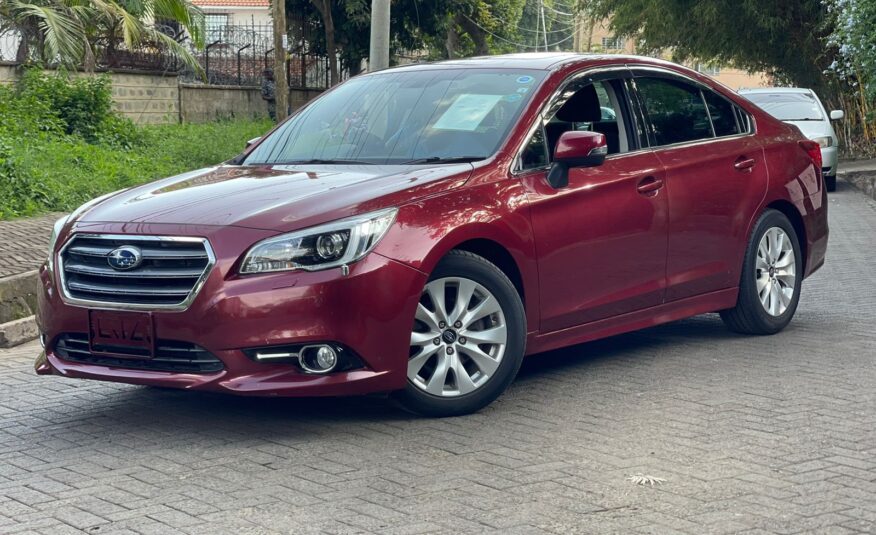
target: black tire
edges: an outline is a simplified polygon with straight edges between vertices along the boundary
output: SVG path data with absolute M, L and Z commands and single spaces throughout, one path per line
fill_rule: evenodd
M 393 398 L 404 409 L 423 416 L 436 417 L 458 416 L 475 412 L 489 405 L 505 391 L 517 375 L 525 352 L 526 334 L 525 312 L 521 298 L 510 279 L 496 266 L 482 257 L 466 251 L 454 250 L 439 262 L 428 281 L 449 277 L 460 277 L 472 280 L 486 288 L 498 301 L 504 315 L 507 328 L 507 340 L 503 356 L 498 367 L 485 383 L 471 393 L 454 397 L 442 397 L 431 394 L 417 387 L 409 380 L 405 389 L 394 393 Z
M 721 318 L 730 330 L 744 334 L 763 335 L 775 334 L 785 328 L 791 322 L 799 301 L 803 272 L 802 256 L 798 237 L 793 226 L 784 214 L 776 210 L 768 209 L 759 218 L 754 228 L 746 249 L 739 288 L 739 292 L 736 307 L 720 312 Z M 773 227 L 779 227 L 790 237 L 794 252 L 796 269 L 793 295 L 785 311 L 777 316 L 770 315 L 761 303 L 757 290 L 755 277 L 758 246 L 765 233 Z
M 834 174 L 833 176 L 825 176 L 824 179 L 826 191 L 831 192 L 836 192 L 837 178 Z

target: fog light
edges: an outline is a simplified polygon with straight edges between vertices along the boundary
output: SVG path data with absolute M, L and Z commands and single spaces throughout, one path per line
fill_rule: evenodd
M 299 357 L 299 364 L 306 372 L 322 374 L 331 372 L 337 366 L 338 360 L 337 352 L 331 347 L 327 345 L 314 345 L 302 348 Z

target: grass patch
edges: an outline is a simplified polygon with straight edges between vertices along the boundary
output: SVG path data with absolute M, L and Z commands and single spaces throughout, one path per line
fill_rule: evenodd
M 68 82 L 72 88 L 44 75 L 33 75 L 17 88 L 0 87 L 0 115 L 4 116 L 0 128 L 0 220 L 33 215 L 54 211 L 71 211 L 86 201 L 106 193 L 192 170 L 217 164 L 229 159 L 242 151 L 247 140 L 264 134 L 273 126 L 269 120 L 225 121 L 210 123 L 137 126 L 107 109 L 98 114 L 87 115 L 79 110 L 93 110 L 92 103 L 107 95 L 109 88 L 106 82 Z

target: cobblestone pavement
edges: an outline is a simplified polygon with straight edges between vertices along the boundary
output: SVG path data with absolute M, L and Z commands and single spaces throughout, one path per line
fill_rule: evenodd
M 47 251 L 48 243 L 54 222 L 63 214 L 57 213 L 39 217 L 19 219 L 8 221 L 0 221 L 0 278 L 26 272 L 37 268 L 45 258 Z
M 478 415 L 444 420 L 419 419 L 400 412 L 382 399 L 298 400 L 248 399 L 35 376 L 30 365 L 38 348 L 33 344 L 0 353 L 0 532 L 87 533 L 509 533 L 876 533 L 876 205 L 841 182 L 838 194 L 830 196 L 831 240 L 828 265 L 807 283 L 796 319 L 786 331 L 773 337 L 744 337 L 727 332 L 714 314 L 533 357 L 505 397 Z M 663 479 L 652 486 L 638 486 L 626 478 L 639 474 Z

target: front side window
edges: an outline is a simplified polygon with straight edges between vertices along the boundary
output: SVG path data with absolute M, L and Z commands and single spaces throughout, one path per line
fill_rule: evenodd
M 554 104 L 549 112 L 549 118 L 545 126 L 547 142 L 551 156 L 561 135 L 567 131 L 594 131 L 605 135 L 609 155 L 628 152 L 630 147 L 620 102 L 623 97 L 620 80 L 598 81 L 583 80 L 572 84 L 564 92 L 564 96 Z
M 522 152 L 520 162 L 520 169 L 523 170 L 545 168 L 549 163 L 548 148 L 546 142 L 543 126 L 539 126 Z
M 650 77 L 636 78 L 636 85 L 650 123 L 651 133 L 657 146 L 694 141 L 713 137 L 712 128 L 703 98 L 698 87 L 673 79 Z
M 477 160 L 489 157 L 498 149 L 545 75 L 544 71 L 510 69 L 431 69 L 391 71 L 352 79 L 311 104 L 288 121 L 254 150 L 246 159 L 245 164 L 283 164 L 317 160 L 382 164 L 404 163 L 424 160 L 463 159 Z

